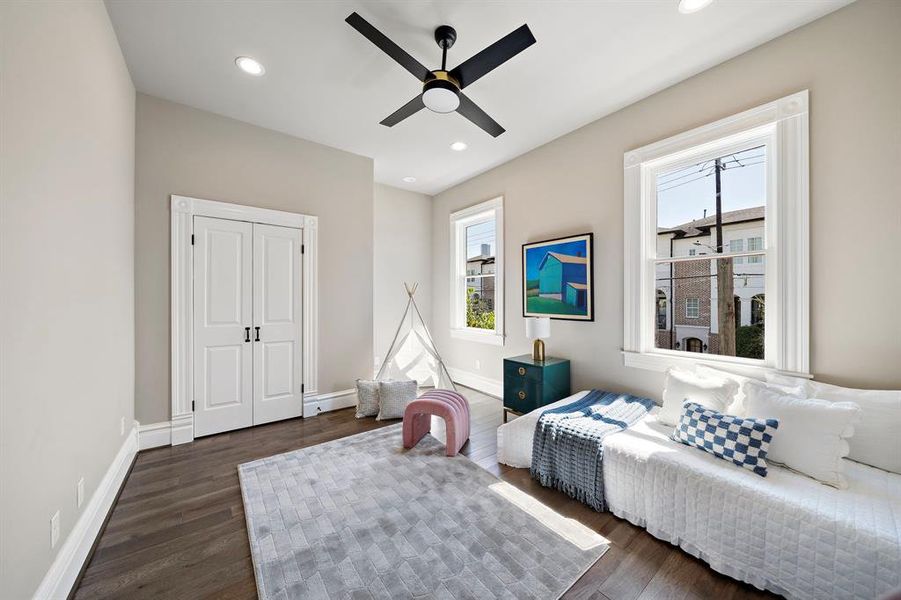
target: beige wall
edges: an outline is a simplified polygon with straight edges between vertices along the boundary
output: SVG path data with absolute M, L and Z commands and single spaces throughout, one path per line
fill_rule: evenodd
M 810 90 L 811 226 L 811 370 L 818 379 L 843 385 L 901 389 L 901 320 L 897 317 L 901 286 L 901 176 L 901 68 L 901 3 L 893 0 L 861 0 L 856 3 L 580 129 L 436 196 L 433 217 L 433 331 L 450 366 L 475 371 L 475 360 L 481 360 L 483 377 L 501 379 L 502 357 L 529 351 L 521 315 L 521 243 L 592 230 L 595 235 L 596 322 L 588 323 L 553 321 L 548 353 L 573 359 L 573 385 L 577 389 L 595 386 L 636 391 L 660 398 L 662 375 L 624 367 L 620 352 L 623 340 L 623 152 L 806 88 Z M 448 213 L 500 194 L 505 195 L 506 309 L 507 346 L 499 348 L 450 339 L 448 329 Z
M 135 306 L 136 362 L 135 413 L 141 423 L 163 422 L 170 418 L 170 316 L 169 195 L 176 194 L 319 216 L 319 393 L 352 388 L 354 379 L 369 373 L 372 365 L 373 229 L 373 162 L 366 158 L 139 93 L 137 100 L 135 208 Z
M 431 226 L 432 200 L 429 196 L 380 184 L 375 184 L 374 247 L 374 355 L 377 362 L 383 360 L 395 333 L 407 301 L 404 283 L 419 283 L 416 295 L 416 302 L 426 322 L 430 326 L 431 306 Z
M 30 598 L 125 440 L 120 433 L 120 419 L 126 419 L 126 435 L 133 426 L 134 361 L 133 300 L 134 89 L 102 2 L 30 3 L 0 3 L 0 59 L 2 63 L 0 113 L 0 317 L 0 541 L 0 597 Z M 50 516 L 60 510 L 61 538 L 55 549 L 50 548 Z M 76 482 L 85 477 L 85 505 L 76 509 Z

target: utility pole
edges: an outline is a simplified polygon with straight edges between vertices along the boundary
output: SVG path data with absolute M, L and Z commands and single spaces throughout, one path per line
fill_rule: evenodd
M 733 262 L 733 258 L 719 258 L 717 262 L 717 300 L 719 355 L 736 356 L 736 340 Z M 716 253 L 722 254 L 724 245 L 722 231 L 722 203 L 721 172 L 724 168 L 721 159 L 717 158 L 715 162 L 715 189 L 716 193 L 715 214 Z

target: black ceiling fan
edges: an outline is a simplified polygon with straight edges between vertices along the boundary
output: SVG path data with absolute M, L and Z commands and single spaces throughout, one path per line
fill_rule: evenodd
M 506 130 L 460 91 L 536 42 L 528 26 L 523 25 L 454 68 L 448 71 L 446 65 L 447 50 L 453 46 L 457 36 L 455 29 L 447 25 L 439 26 L 435 31 L 435 39 L 442 52 L 441 68 L 431 71 L 379 31 L 354 11 L 345 21 L 353 27 L 423 83 L 423 92 L 383 120 L 380 124 L 391 127 L 424 108 L 440 113 L 447 113 L 456 111 L 494 137 L 501 135 Z

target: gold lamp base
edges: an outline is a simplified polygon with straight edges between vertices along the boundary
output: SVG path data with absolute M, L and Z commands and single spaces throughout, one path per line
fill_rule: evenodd
M 533 347 L 532 358 L 537 362 L 545 362 L 545 345 L 542 339 L 535 339 L 533 343 Z

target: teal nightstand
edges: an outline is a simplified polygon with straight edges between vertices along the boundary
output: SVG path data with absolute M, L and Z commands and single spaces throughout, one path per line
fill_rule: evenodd
M 557 401 L 570 395 L 570 360 L 548 357 L 544 362 L 534 360 L 530 354 L 504 359 L 504 396 L 503 400 L 504 422 L 507 422 L 507 413 L 512 412 L 519 415 L 527 413 L 537 408 Z

